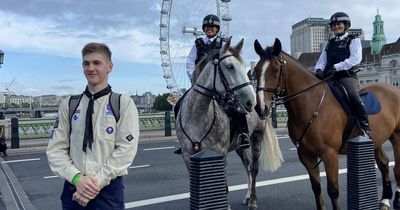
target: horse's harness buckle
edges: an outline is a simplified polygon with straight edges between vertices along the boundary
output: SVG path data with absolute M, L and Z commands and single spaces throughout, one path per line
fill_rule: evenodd
M 192 148 L 194 152 L 194 153 L 198 153 L 201 149 L 201 142 L 192 142 Z

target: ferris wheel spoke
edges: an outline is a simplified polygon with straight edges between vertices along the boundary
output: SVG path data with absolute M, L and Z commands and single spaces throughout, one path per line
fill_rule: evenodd
M 163 0 L 162 4 L 160 22 L 160 44 L 161 66 L 164 72 L 163 76 L 167 84 L 167 88 L 170 92 L 171 96 L 176 97 L 173 99 L 178 99 L 182 94 L 182 89 L 186 89 L 190 88 L 191 84 L 186 72 L 186 59 L 194 43 L 195 38 L 202 34 L 202 18 L 209 14 L 215 14 L 219 15 L 222 22 L 221 25 L 221 34 L 228 34 L 226 25 L 228 25 L 230 20 L 224 22 L 229 15 L 226 8 L 230 0 Z

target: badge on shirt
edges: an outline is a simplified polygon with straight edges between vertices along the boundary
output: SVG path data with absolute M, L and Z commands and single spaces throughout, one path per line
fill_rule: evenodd
M 106 112 L 106 115 L 109 116 L 113 116 L 112 107 L 111 109 L 111 105 L 112 104 L 108 103 L 105 108 Z
M 79 117 L 75 114 L 74 114 L 72 118 L 75 122 Z
M 107 126 L 106 131 L 108 134 L 112 134 L 114 130 L 113 127 L 108 127 Z
M 126 135 L 126 138 L 129 142 L 133 140 L 134 138 L 130 133 L 127 137 Z

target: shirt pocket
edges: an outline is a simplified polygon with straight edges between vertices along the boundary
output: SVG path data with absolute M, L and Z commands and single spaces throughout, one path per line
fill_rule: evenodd
M 116 130 L 116 122 L 113 116 L 107 116 L 105 120 L 102 124 L 99 138 L 100 140 L 110 142 L 115 142 Z

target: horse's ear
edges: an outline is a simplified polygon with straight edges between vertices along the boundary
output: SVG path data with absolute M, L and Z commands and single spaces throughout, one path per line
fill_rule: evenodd
M 229 49 L 231 40 L 232 37 L 228 37 L 230 38 L 227 38 L 224 46 L 223 49 L 222 53 L 224 53 Z
M 277 38 L 275 38 L 275 40 L 273 50 L 273 55 L 277 56 L 282 50 L 282 48 L 280 40 Z
M 257 39 L 256 39 L 254 43 L 254 48 L 256 52 L 260 57 L 264 55 L 265 53 L 264 49 L 263 49 Z
M 243 37 L 240 42 L 233 48 L 236 49 L 237 52 L 240 52 L 243 46 L 244 41 Z
M 247 73 L 248 78 L 251 79 L 252 79 L 254 72 L 254 68 L 251 68 Z

